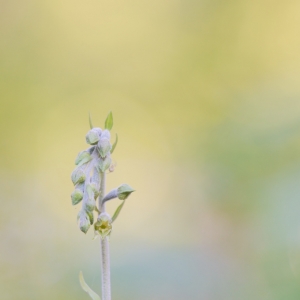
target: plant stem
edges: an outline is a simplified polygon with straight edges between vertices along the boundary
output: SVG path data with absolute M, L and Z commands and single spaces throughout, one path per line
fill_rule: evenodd
M 102 300 L 111 300 L 111 292 L 110 271 L 110 259 L 109 244 L 108 237 L 103 238 L 105 239 L 100 238 L 101 252 L 101 256 L 102 278 Z M 101 213 L 106 211 L 105 204 L 105 202 L 102 206 L 102 199 L 103 199 L 105 195 L 106 181 L 106 176 L 105 172 L 101 172 L 101 184 L 99 200 L 99 211 L 101 211 Z

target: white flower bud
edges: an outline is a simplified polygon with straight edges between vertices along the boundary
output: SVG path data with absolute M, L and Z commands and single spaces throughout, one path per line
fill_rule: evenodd
M 86 142 L 89 144 L 93 145 L 97 144 L 97 143 L 100 139 L 100 138 L 102 131 L 100 128 L 94 128 L 92 129 L 87 133 L 86 138 Z
M 98 165 L 99 171 L 104 172 L 109 168 L 111 163 L 111 159 L 110 156 L 107 156 L 103 159 L 100 158 Z
M 71 195 L 72 203 L 72 205 L 75 205 L 79 203 L 83 198 L 83 194 L 81 190 L 79 189 L 75 189 Z
M 92 189 L 94 194 L 94 198 L 96 199 L 99 195 L 100 194 L 99 190 L 99 186 L 95 183 L 93 181 L 90 185 Z
M 87 151 L 83 151 L 79 153 L 75 161 L 75 164 L 79 166 L 80 166 L 90 161 L 92 158 L 89 152 Z
M 86 177 L 85 178 L 85 174 L 81 168 L 76 168 L 73 172 L 71 176 L 72 181 L 75 186 L 76 184 L 84 182 Z
M 106 139 L 110 140 L 111 136 L 109 130 L 105 129 L 106 130 L 103 130 L 101 135 L 101 139 Z
M 99 153 L 102 158 L 104 158 L 109 152 L 110 154 L 110 151 L 112 147 L 108 139 L 106 138 L 102 139 L 101 137 L 101 139 L 98 143 L 97 148 Z
M 86 233 L 90 227 L 91 224 L 90 221 L 88 214 L 83 210 L 80 210 L 78 214 L 77 219 L 79 227 L 82 232 Z
M 120 200 L 124 200 L 133 192 L 135 191 L 127 184 L 123 184 L 117 188 L 118 197 Z

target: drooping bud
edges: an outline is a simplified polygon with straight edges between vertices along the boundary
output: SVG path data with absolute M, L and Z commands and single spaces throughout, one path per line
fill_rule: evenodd
M 94 222 L 94 216 L 93 212 L 86 211 L 87 214 L 89 218 L 91 226 Z
M 93 189 L 91 185 L 92 184 L 87 184 L 86 189 L 86 193 L 84 199 L 84 205 L 86 210 L 90 212 L 94 212 L 92 211 L 94 210 L 96 205 L 94 193 Z
M 79 153 L 75 161 L 75 164 L 79 166 L 80 166 L 90 161 L 92 158 L 89 152 L 87 151 L 83 151 Z
M 92 189 L 94 194 L 94 198 L 96 199 L 99 195 L 100 194 L 99 187 L 96 183 L 92 182 L 90 185 Z
M 106 195 L 105 196 L 102 201 L 102 204 L 109 200 L 119 197 L 118 196 L 117 188 L 116 188 L 112 190 Z
M 85 174 L 81 168 L 76 168 L 73 172 L 71 176 L 72 181 L 75 186 L 76 184 L 84 182 L 86 177 Z
M 111 163 L 111 159 L 109 155 L 108 155 L 103 159 L 100 158 L 98 165 L 99 171 L 103 172 L 103 173 L 109 168 Z
M 110 235 L 112 228 L 112 221 L 109 215 L 105 212 L 102 212 L 98 217 L 97 221 L 94 225 L 95 233 L 100 235 L 103 240 L 106 236 Z
M 94 128 L 90 130 L 86 135 L 86 142 L 89 144 L 93 145 L 97 144 L 100 139 L 100 138 L 102 131 L 100 128 Z
M 121 200 L 125 200 L 131 193 L 135 191 L 135 190 L 131 188 L 128 184 L 123 184 L 117 188 L 118 198 Z
M 86 233 L 90 227 L 91 224 L 90 221 L 88 214 L 83 210 L 79 211 L 77 219 L 77 220 L 79 227 L 82 232 Z
M 108 139 L 106 138 L 102 138 L 104 139 L 100 138 L 102 139 L 98 142 L 98 146 L 97 148 L 99 153 L 102 158 L 104 158 L 110 151 L 112 147 Z
M 79 203 L 83 198 L 83 194 L 81 190 L 79 189 L 75 189 L 71 195 L 72 203 L 72 205 L 75 205 Z

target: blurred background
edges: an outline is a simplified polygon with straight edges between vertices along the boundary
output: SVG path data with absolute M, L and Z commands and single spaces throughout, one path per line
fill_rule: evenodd
M 79 208 L 71 205 L 70 195 L 73 189 L 70 177 L 77 153 L 86 148 L 85 135 L 89 128 L 88 115 L 90 110 L 94 125 L 102 127 L 109 110 L 114 114 L 113 142 L 118 132 L 119 142 L 113 156 L 117 169 L 107 177 L 108 190 L 126 182 L 136 189 L 127 202 L 115 225 L 111 240 L 113 300 L 200 300 L 281 300 L 300 299 L 300 44 L 300 2 L 295 0 L 232 0 L 228 1 L 212 0 L 111 0 L 0 1 L 0 189 L 1 197 L 0 220 L 0 298 L 6 300 L 89 299 L 79 286 L 78 275 L 81 269 L 89 285 L 100 294 L 100 253 L 99 240 L 93 241 L 92 228 L 86 236 L 77 229 L 76 216 Z M 111 214 L 120 202 L 114 200 L 107 206 Z

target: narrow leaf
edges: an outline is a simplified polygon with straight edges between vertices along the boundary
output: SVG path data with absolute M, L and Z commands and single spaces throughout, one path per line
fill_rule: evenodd
M 113 126 L 113 117 L 112 112 L 110 112 L 107 117 L 105 123 L 105 129 L 111 130 Z
M 93 129 L 93 126 L 91 118 L 91 114 L 89 112 L 89 121 L 90 129 Z
M 116 133 L 116 139 L 113 145 L 112 144 L 111 154 L 112 154 L 117 144 L 118 140 L 118 136 Z
M 101 299 L 98 294 L 93 291 L 86 283 L 83 276 L 82 272 L 80 270 L 79 277 L 80 284 L 82 288 L 85 292 L 89 294 L 90 297 L 94 300 L 101 300 Z
M 125 201 L 123 201 L 121 205 L 119 205 L 114 214 L 112 217 L 112 222 L 114 222 L 118 216 L 123 207 L 125 203 Z

